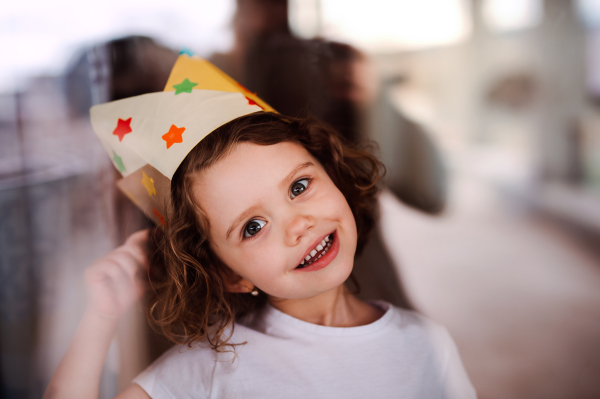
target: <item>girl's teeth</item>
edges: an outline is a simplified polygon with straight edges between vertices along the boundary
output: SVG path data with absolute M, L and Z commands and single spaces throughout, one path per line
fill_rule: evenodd
M 313 262 L 308 263 L 311 259 L 314 261 L 320 258 L 325 254 L 327 253 L 331 246 L 329 235 L 322 240 L 322 241 L 315 249 L 311 251 L 309 255 L 307 255 L 303 261 L 301 261 L 300 265 L 305 265 L 305 261 L 307 262 L 307 265 L 312 263 Z M 319 251 L 324 251 L 315 259 L 313 259 L 313 258 Z

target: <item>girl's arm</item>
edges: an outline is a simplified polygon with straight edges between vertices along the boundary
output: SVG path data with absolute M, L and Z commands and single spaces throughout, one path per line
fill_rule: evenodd
M 132 234 L 123 245 L 96 261 L 85 272 L 86 287 L 89 293 L 89 301 L 81 322 L 64 357 L 56 370 L 44 395 L 44 399 L 52 399 L 56 398 L 97 399 L 102 368 L 112 339 L 116 331 L 120 316 L 140 298 L 146 286 L 144 279 L 147 260 L 144 248 L 149 232 L 145 230 Z M 119 397 L 125 399 L 150 398 L 139 386 L 134 386 L 124 392 Z

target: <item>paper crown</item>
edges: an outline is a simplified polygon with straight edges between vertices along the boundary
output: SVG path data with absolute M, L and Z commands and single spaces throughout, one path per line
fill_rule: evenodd
M 206 60 L 183 54 L 175 63 L 163 92 L 151 93 L 93 106 L 90 110 L 92 127 L 118 170 L 124 177 L 116 184 L 146 215 L 158 224 L 165 225 L 166 221 L 164 216 L 169 199 L 171 178 L 188 153 L 205 137 L 217 128 L 241 116 L 260 111 L 275 111 L 270 106 Z

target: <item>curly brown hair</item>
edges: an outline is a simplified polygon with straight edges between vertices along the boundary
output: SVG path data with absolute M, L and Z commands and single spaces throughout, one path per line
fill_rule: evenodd
M 376 206 L 377 182 L 384 172 L 383 164 L 366 149 L 349 144 L 330 127 L 313 119 L 298 119 L 267 112 L 260 112 L 238 118 L 216 129 L 199 143 L 187 156 L 177 170 L 171 181 L 171 200 L 168 208 L 166 229 L 153 228 L 150 241 L 150 281 L 154 294 L 150 301 L 149 319 L 173 343 L 191 345 L 201 340 L 207 340 L 213 349 L 220 351 L 225 345 L 232 346 L 229 339 L 233 330 L 226 332 L 235 320 L 256 310 L 266 304 L 267 296 L 262 293 L 257 296 L 228 292 L 223 278 L 228 269 L 211 250 L 207 233 L 209 229 L 208 220 L 195 201 L 192 193 L 193 177 L 198 172 L 209 167 L 227 155 L 238 143 L 247 142 L 265 146 L 285 142 L 298 143 L 321 163 L 334 183 L 346 198 L 355 218 L 358 237 L 356 255 L 360 254 L 365 245 L 376 218 Z

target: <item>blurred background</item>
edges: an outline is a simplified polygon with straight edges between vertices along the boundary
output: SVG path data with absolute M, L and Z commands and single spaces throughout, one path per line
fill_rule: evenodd
M 116 171 L 90 128 L 88 110 L 93 104 L 161 90 L 180 51 L 207 58 L 286 115 L 320 117 L 335 127 L 350 141 L 374 140 L 388 171 L 380 202 L 381 218 L 370 244 L 356 263 L 355 273 L 365 299 L 379 298 L 419 311 L 449 328 L 480 399 L 600 398 L 600 372 L 600 0 L 169 0 L 107 0 L 97 3 L 69 0 L 4 2 L 0 8 L 0 290 L 0 398 L 39 398 L 66 349 L 85 306 L 84 268 L 150 222 L 115 190 Z M 169 345 L 148 328 L 141 304 L 128 315 L 113 343 L 102 375 L 101 398 L 113 397 Z

